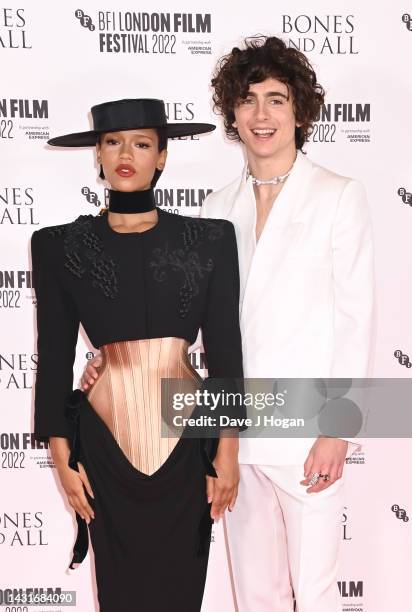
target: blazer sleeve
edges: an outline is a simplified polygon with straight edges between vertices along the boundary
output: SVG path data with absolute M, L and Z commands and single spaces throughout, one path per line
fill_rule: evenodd
M 374 297 L 375 291 L 374 268 L 374 254 L 372 228 L 365 190 L 359 182 L 352 180 L 346 185 L 339 202 L 332 237 L 333 261 L 334 311 L 334 345 L 331 378 L 364 378 L 371 375 L 372 360 L 371 356 L 374 338 Z M 350 442 L 347 456 L 364 443 L 363 438 L 342 438 Z
M 38 357 L 34 407 L 34 435 L 37 440 L 48 441 L 50 436 L 70 438 L 72 425 L 65 417 L 65 403 L 72 389 L 73 381 L 73 367 L 79 327 L 79 319 L 72 299 L 62 286 L 57 274 L 56 266 L 58 259 L 55 253 L 55 238 L 49 236 L 41 229 L 32 234 L 31 246 L 33 282 L 37 303 L 37 353 Z
M 366 195 L 361 183 L 352 180 L 346 185 L 339 202 L 332 237 L 334 304 L 334 346 L 331 378 L 346 377 L 367 377 L 369 373 L 373 332 L 374 310 L 374 266 L 372 229 Z
M 242 347 L 239 318 L 239 270 L 238 255 L 235 231 L 233 224 L 226 220 L 220 220 L 224 228 L 224 233 L 209 283 L 205 311 L 201 328 L 208 369 L 208 377 L 204 382 L 204 387 L 215 392 L 223 390 L 230 393 L 243 394 L 243 366 Z M 242 401 L 233 406 L 224 406 L 220 404 L 215 412 L 233 418 L 246 418 L 246 411 Z M 238 430 L 243 431 L 247 426 L 240 426 Z

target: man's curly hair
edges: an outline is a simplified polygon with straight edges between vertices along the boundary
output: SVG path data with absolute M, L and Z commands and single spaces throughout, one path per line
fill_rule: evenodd
M 225 131 L 230 140 L 240 140 L 237 129 L 232 125 L 235 120 L 234 109 L 239 101 L 246 98 L 250 84 L 259 83 L 268 78 L 274 78 L 286 84 L 292 95 L 294 111 L 296 120 L 302 126 L 295 128 L 295 141 L 297 149 L 302 149 L 313 128 L 313 124 L 317 119 L 324 100 L 325 91 L 317 81 L 315 72 L 305 55 L 296 49 L 287 47 L 284 41 L 277 37 L 256 36 L 245 39 L 243 48 L 234 47 L 230 53 L 219 60 L 211 82 L 214 91 L 213 96 L 214 110 L 223 115 Z

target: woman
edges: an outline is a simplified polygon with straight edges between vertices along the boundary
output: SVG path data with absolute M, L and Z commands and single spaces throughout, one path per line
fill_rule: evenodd
M 199 220 L 166 213 L 155 206 L 153 188 L 165 165 L 167 137 L 204 133 L 215 128 L 208 124 L 168 124 L 162 100 L 139 99 L 110 102 L 92 107 L 94 130 L 51 139 L 48 144 L 66 147 L 95 146 L 102 176 L 110 182 L 108 211 L 101 215 L 81 215 L 74 222 L 35 231 L 32 237 L 33 276 L 37 300 L 38 368 L 35 390 L 35 438 L 50 441 L 51 452 L 70 505 L 75 509 L 78 529 L 72 564 L 82 561 L 87 552 L 89 530 L 95 555 L 96 577 L 101 612 L 129 611 L 134 604 L 141 611 L 160 612 L 167 610 L 200 611 L 204 587 L 212 521 L 234 506 L 238 486 L 237 436 L 211 439 L 161 438 L 160 378 L 186 379 L 196 385 L 200 379 L 188 360 L 187 349 L 202 328 L 210 377 L 226 377 L 229 388 L 243 375 L 238 313 L 239 279 L 236 239 L 232 223 L 222 220 Z M 80 322 L 94 347 L 99 347 L 104 359 L 103 373 L 88 395 L 79 389 L 72 391 L 75 350 Z M 233 414 L 244 416 L 239 408 Z

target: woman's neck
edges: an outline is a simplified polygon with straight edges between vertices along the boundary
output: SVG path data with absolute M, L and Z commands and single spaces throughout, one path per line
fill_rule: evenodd
M 147 229 L 148 225 L 153 226 L 158 220 L 156 205 L 153 188 L 131 192 L 120 191 L 109 189 L 109 195 L 108 214 L 111 227 L 117 231 L 140 231 L 140 229 Z
M 155 210 L 156 205 L 153 188 L 130 192 L 120 191 L 109 189 L 109 202 L 108 207 L 110 212 L 114 213 L 118 213 L 126 215 L 144 213 Z

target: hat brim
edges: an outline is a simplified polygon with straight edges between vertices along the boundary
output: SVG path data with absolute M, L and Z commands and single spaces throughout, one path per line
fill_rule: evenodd
M 63 147 L 82 147 L 95 146 L 99 136 L 106 132 L 100 131 L 88 131 L 77 133 L 69 134 L 53 138 L 47 141 L 48 145 Z M 167 137 L 171 138 L 188 136 L 207 133 L 215 130 L 216 126 L 212 124 L 204 123 L 188 123 L 184 124 L 176 123 L 169 123 L 163 127 L 166 131 Z M 125 128 L 120 127 L 110 130 L 110 132 L 125 131 Z M 161 129 L 159 125 L 152 128 L 149 126 L 145 126 L 140 129 Z M 139 129 L 137 125 L 136 128 L 126 128 L 127 131 L 133 129 Z

